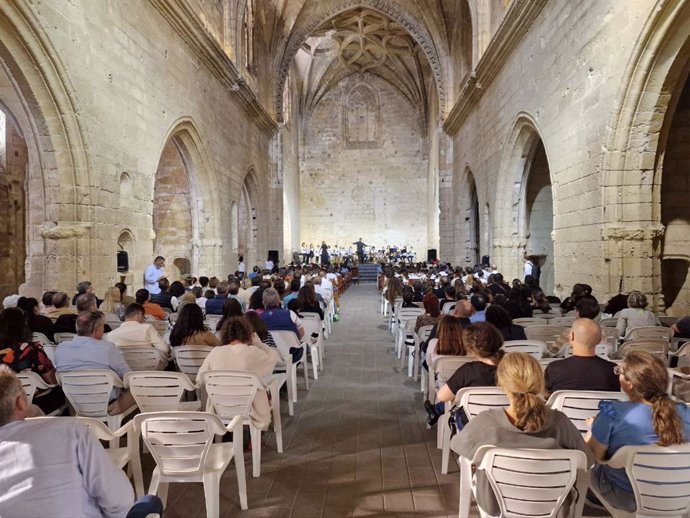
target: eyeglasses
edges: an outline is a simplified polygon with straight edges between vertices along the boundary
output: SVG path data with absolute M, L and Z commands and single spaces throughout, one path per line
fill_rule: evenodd
M 614 374 L 619 376 L 621 375 L 625 376 L 624 372 L 620 365 L 616 365 L 613 370 Z

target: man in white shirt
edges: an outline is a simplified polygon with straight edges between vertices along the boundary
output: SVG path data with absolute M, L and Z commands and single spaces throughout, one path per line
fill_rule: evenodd
M 533 272 L 534 264 L 529 257 L 525 256 L 524 255 L 523 261 L 524 259 L 524 273 L 525 277 L 528 276 L 532 276 Z
M 165 262 L 165 258 L 161 256 L 157 256 L 155 259 L 153 264 L 147 267 L 144 273 L 144 288 L 148 290 L 151 295 L 156 295 L 160 293 L 161 289 L 158 284 L 159 279 L 166 276 L 164 268 Z
M 88 428 L 72 418 L 45 418 L 25 421 L 30 403 L 15 373 L 3 365 L 0 369 L 0 479 L 0 511 L 2 516 L 21 517 L 50 516 L 54 518 L 126 518 L 143 517 L 150 513 L 162 514 L 163 507 L 159 498 L 149 495 L 136 504 L 132 487 L 124 472 L 116 467 L 104 449 Z
M 162 353 L 164 358 L 168 358 L 170 351 L 169 346 L 165 344 L 161 336 L 151 324 L 146 323 L 145 309 L 141 304 L 133 303 L 126 308 L 125 317 L 125 321 L 116 329 L 110 332 L 107 336 L 107 340 L 115 344 L 118 348 L 135 347 L 154 347 Z
M 272 271 L 275 265 L 274 264 L 270 257 L 266 260 L 265 265 L 265 270 L 267 270 L 270 272 Z

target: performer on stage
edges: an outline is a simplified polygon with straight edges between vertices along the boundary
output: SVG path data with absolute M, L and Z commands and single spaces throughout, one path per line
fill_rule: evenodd
M 320 248 L 321 264 L 322 266 L 329 265 L 330 263 L 328 249 L 328 245 L 326 245 L 325 241 L 322 241 L 322 244 Z
M 360 263 L 364 263 L 365 261 L 364 253 L 364 249 L 367 245 L 363 242 L 361 236 L 358 241 L 353 243 L 356 247 L 357 251 L 357 255 Z
M 165 262 L 165 258 L 161 256 L 157 256 L 155 259 L 153 264 L 147 267 L 144 273 L 144 287 L 148 290 L 151 295 L 159 294 L 161 290 L 158 284 L 158 280 L 163 277 L 165 277 L 165 272 L 164 268 Z

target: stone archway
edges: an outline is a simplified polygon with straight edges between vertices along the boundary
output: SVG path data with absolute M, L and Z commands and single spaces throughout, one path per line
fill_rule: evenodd
M 465 263 L 472 266 L 478 264 L 480 260 L 481 230 L 480 211 L 480 207 L 475 179 L 471 170 L 468 166 L 465 171 L 464 185 L 460 201 L 460 208 L 461 212 L 459 220 L 462 226 L 460 230 L 461 238 L 465 252 L 464 257 Z
M 521 113 L 516 120 L 510 140 L 511 144 L 504 155 L 496 188 L 495 213 L 494 218 L 498 235 L 493 243 L 493 253 L 496 262 L 506 277 L 523 278 L 522 258 L 524 254 L 535 256 L 541 267 L 540 285 L 550 294 L 555 291 L 556 265 L 553 236 L 554 201 L 548 155 L 539 130 L 534 119 L 529 114 Z
M 259 190 L 259 185 L 254 170 L 250 169 L 246 176 L 242 185 L 238 209 L 238 255 L 244 257 L 248 270 L 259 264 L 261 259 L 258 254 L 257 236 L 258 232 L 257 205 Z

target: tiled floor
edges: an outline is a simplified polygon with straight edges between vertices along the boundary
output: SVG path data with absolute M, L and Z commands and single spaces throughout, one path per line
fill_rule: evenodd
M 333 334 L 327 342 L 325 369 L 319 380 L 313 383 L 309 392 L 305 392 L 301 383 L 294 417 L 283 417 L 285 453 L 277 454 L 273 434 L 265 433 L 263 438 L 261 478 L 251 478 L 251 453 L 245 452 L 248 477 L 249 511 L 240 511 L 234 465 L 230 466 L 221 482 L 221 516 L 271 517 L 319 517 L 373 516 L 424 517 L 457 516 L 458 471 L 452 465 L 450 475 L 440 474 L 440 451 L 435 448 L 435 430 L 427 430 L 418 383 L 414 383 L 400 371 L 392 349 L 392 339 L 379 312 L 379 298 L 374 284 L 351 287 L 342 298 L 341 320 L 333 324 Z M 171 486 L 166 514 L 170 518 L 188 518 L 205 516 L 202 484 Z

